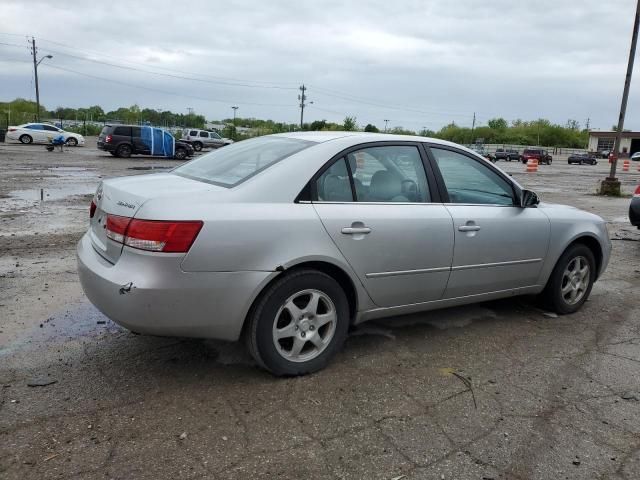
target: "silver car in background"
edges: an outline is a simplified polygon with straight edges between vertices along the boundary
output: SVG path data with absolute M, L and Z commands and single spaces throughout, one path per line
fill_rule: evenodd
M 604 221 L 600 217 L 568 206 L 539 203 L 538 198 L 477 153 L 455 144 L 429 138 L 347 132 L 301 132 L 254 138 L 217 150 L 166 173 L 103 180 L 91 204 L 89 230 L 77 246 L 79 276 L 86 295 L 103 313 L 127 329 L 144 334 L 213 338 L 235 341 L 242 337 L 258 364 L 277 375 L 298 375 L 320 370 L 341 347 L 351 326 L 362 321 L 524 294 L 541 294 L 549 308 L 561 314 L 576 312 L 588 298 L 593 284 L 607 266 L 611 247 Z

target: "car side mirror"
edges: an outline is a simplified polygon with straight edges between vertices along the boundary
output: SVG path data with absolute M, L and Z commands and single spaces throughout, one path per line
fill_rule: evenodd
M 521 194 L 521 207 L 524 208 L 536 206 L 541 202 L 538 196 L 535 192 L 528 190 L 523 190 Z

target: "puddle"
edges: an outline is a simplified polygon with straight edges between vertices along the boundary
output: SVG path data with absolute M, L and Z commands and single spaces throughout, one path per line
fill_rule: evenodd
M 54 174 L 58 174 L 62 177 L 87 178 L 98 177 L 98 174 L 95 169 L 92 169 L 80 167 L 69 167 L 61 166 L 59 167 L 52 167 L 46 170 Z
M 135 166 L 133 167 L 129 167 L 126 169 L 131 170 L 143 171 L 154 170 L 170 170 L 174 168 L 175 167 L 161 166 Z
M 78 184 L 62 187 L 47 188 L 43 189 L 43 195 L 44 201 L 59 200 L 72 196 L 83 195 L 87 195 L 95 193 L 96 187 L 96 183 L 90 184 Z M 9 197 L 13 199 L 28 201 L 40 201 L 41 195 L 41 189 L 23 189 L 21 190 L 14 190 L 9 192 Z
M 12 353 L 29 345 L 34 348 L 41 344 L 47 344 L 84 337 L 101 335 L 105 333 L 121 333 L 127 331 L 110 320 L 89 303 L 85 303 L 75 308 L 60 312 L 42 321 L 42 323 L 29 330 L 5 347 L 0 347 L 0 357 Z

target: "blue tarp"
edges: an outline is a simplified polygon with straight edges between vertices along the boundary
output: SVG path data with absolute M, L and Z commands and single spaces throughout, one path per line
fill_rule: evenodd
M 146 126 L 141 126 L 141 138 L 145 145 L 148 146 L 152 155 L 159 155 L 169 157 L 173 157 L 175 152 L 175 139 L 170 133 L 158 128 Z

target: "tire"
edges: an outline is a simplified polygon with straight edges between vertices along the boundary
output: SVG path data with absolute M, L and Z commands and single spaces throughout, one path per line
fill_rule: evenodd
M 116 156 L 124 158 L 128 158 L 130 157 L 132 153 L 132 149 L 130 145 L 126 144 L 122 144 L 117 147 L 116 152 Z
M 325 367 L 329 361 L 341 348 L 346 338 L 350 321 L 348 300 L 342 288 L 332 277 L 315 270 L 301 270 L 285 274 L 263 292 L 248 315 L 245 331 L 245 340 L 250 354 L 261 367 L 278 376 L 299 376 L 317 371 Z M 317 308 L 310 307 L 313 298 Z
M 589 296 L 595 279 L 596 271 L 596 264 L 594 254 L 586 245 L 578 243 L 571 246 L 565 251 L 556 264 L 542 294 L 542 300 L 548 308 L 559 314 L 570 314 L 579 310 Z M 581 272 L 584 266 L 589 267 L 586 272 L 587 278 L 585 283 L 584 274 L 572 277 L 576 267 L 576 262 L 580 262 L 576 271 Z M 577 295 L 572 301 L 571 295 Z
M 30 135 L 24 134 L 19 137 L 20 142 L 24 144 L 30 144 L 33 142 L 33 138 Z
M 192 144 L 195 151 L 201 151 L 203 147 L 203 144 L 200 142 L 195 142 Z
M 176 149 L 174 154 L 174 158 L 178 160 L 183 160 L 185 159 L 187 155 L 187 151 L 183 148 L 180 148 Z
M 66 145 L 70 146 L 75 147 L 79 144 L 78 143 L 77 139 L 73 137 L 69 137 L 66 141 Z

